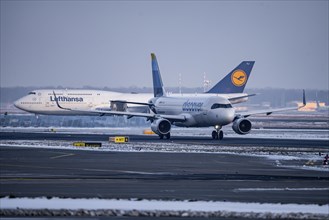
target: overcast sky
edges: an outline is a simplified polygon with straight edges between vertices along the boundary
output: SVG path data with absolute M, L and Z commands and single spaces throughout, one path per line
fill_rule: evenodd
M 328 49 L 328 1 L 173 1 L 5 1 L 1 0 L 1 87 L 24 86 L 50 86 L 79 87 L 85 86 L 102 87 L 126 87 L 131 86 L 152 87 L 150 52 L 156 53 L 165 86 L 179 86 L 179 74 L 181 74 L 183 87 L 202 87 L 204 71 L 213 85 L 243 60 L 256 60 L 247 88 L 287 88 L 328 89 Z

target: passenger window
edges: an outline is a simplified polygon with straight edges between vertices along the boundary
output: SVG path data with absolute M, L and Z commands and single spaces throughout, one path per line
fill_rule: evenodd
M 27 94 L 32 95 L 36 95 L 36 93 L 34 92 L 30 92 Z

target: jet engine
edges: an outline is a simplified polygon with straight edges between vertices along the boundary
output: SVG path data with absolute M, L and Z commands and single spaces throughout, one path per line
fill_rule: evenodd
M 159 135 L 165 135 L 169 133 L 171 129 L 171 125 L 170 121 L 169 121 L 166 119 L 158 119 L 154 121 L 153 121 L 151 125 L 151 130 L 155 133 Z
M 123 100 L 122 102 L 120 101 L 111 101 L 110 104 L 111 109 L 115 111 L 125 112 L 127 109 L 127 102 L 126 104 Z
M 250 121 L 248 119 L 244 118 L 240 118 L 236 120 L 235 120 L 232 126 L 232 129 L 238 134 L 243 134 L 241 135 L 247 134 L 249 133 L 252 127 L 252 125 Z

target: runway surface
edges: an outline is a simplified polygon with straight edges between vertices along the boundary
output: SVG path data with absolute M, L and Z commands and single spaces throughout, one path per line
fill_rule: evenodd
M 10 146 L 0 146 L 1 181 L 1 196 L 32 197 L 49 196 L 77 198 L 120 198 L 127 199 L 134 198 L 172 200 L 205 200 L 241 202 L 316 204 L 329 204 L 328 192 L 329 174 L 321 170 L 303 169 L 303 164 L 309 161 L 302 159 L 298 159 L 289 161 L 269 160 L 264 157 L 249 155 L 243 155 L 227 153 L 186 153 L 91 151 L 64 149 L 16 147 Z M 328 151 L 328 140 L 297 140 L 269 139 L 227 138 L 221 142 L 212 140 L 207 137 L 174 137 L 170 140 L 160 140 L 155 136 L 130 135 L 130 144 L 142 144 L 146 142 L 157 144 L 166 143 L 176 146 L 191 143 L 195 145 L 201 144 L 212 145 L 219 148 L 223 145 L 227 146 L 258 147 L 282 147 L 285 152 L 290 155 L 303 153 L 303 149 L 309 153 L 316 155 L 320 150 L 324 153 Z M 108 135 L 86 134 L 34 133 L 19 133 L 1 132 L 1 140 L 25 140 L 108 141 Z M 283 162 L 290 166 L 282 166 Z M 299 168 L 294 167 L 298 164 Z
M 1 196 L 12 195 L 21 197 L 26 196 L 30 197 L 51 196 L 82 198 L 88 197 L 111 198 L 135 198 L 158 199 L 203 200 L 282 203 L 308 203 L 323 204 L 328 203 L 328 173 L 322 172 L 277 168 L 264 159 L 258 159 L 251 157 L 231 155 L 152 153 L 134 153 L 100 152 L 42 149 L 34 149 L 6 147 L 1 147 Z

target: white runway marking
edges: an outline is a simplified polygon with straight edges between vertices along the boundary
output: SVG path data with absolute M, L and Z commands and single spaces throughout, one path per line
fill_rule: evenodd
M 76 155 L 74 154 L 70 153 L 72 154 L 65 154 L 57 156 L 51 157 L 49 158 L 52 159 L 56 159 L 64 157 L 72 156 Z

